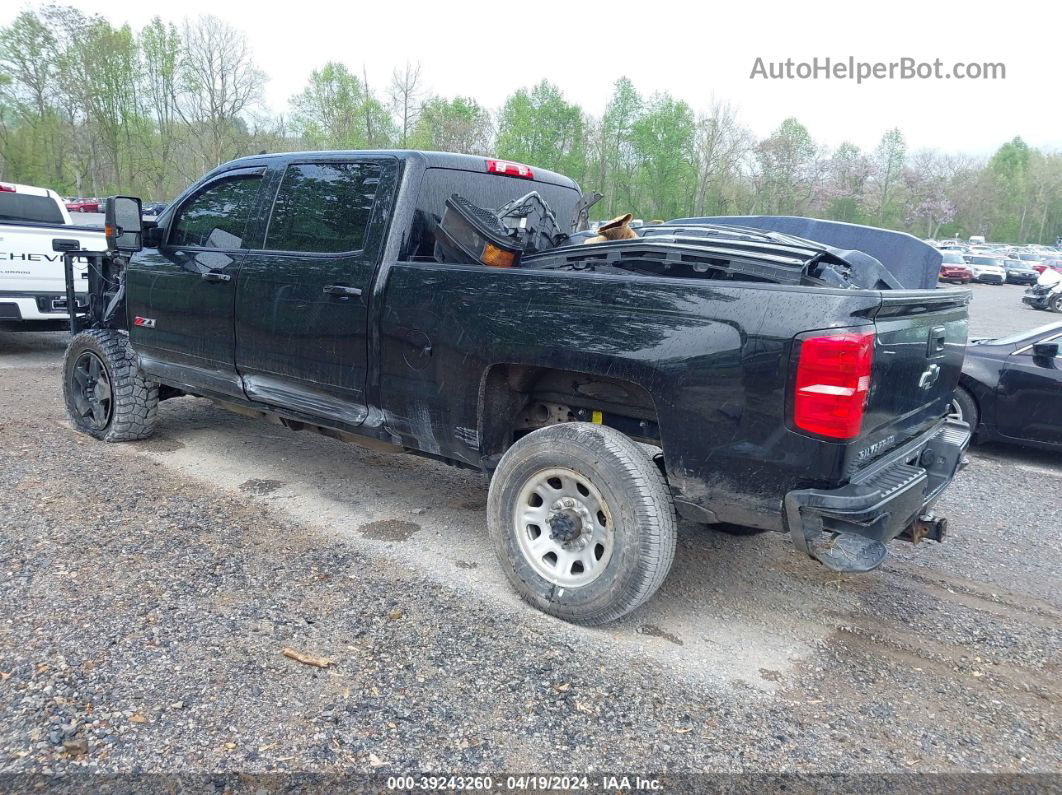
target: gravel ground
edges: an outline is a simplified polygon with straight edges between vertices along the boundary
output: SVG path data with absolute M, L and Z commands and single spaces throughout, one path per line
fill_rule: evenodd
M 953 528 L 945 545 L 893 545 L 890 560 L 869 576 L 840 577 L 798 556 L 782 536 L 729 537 L 683 524 L 673 573 L 652 603 L 617 624 L 597 631 L 566 625 L 526 608 L 507 588 L 485 543 L 485 490 L 478 476 L 411 457 L 390 457 L 229 415 L 196 398 L 163 403 L 159 436 L 143 444 L 105 445 L 74 433 L 65 422 L 57 383 L 63 336 L 0 334 L 0 772 L 412 771 L 1061 772 L 1062 501 L 1046 498 L 1062 485 L 1062 456 L 1001 447 L 980 448 L 939 506 Z M 1006 295 L 1021 288 L 977 287 L 974 334 L 1050 321 L 1051 315 L 1011 317 Z M 284 657 L 285 648 L 333 661 L 321 669 Z

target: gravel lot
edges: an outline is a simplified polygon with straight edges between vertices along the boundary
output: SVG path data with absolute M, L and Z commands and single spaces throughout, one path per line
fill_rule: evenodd
M 198 398 L 164 402 L 159 435 L 142 444 L 104 445 L 74 433 L 65 421 L 58 385 L 64 335 L 0 333 L 0 772 L 409 771 L 1061 772 L 1062 524 L 1062 456 L 999 446 L 979 448 L 939 506 L 952 528 L 946 544 L 893 545 L 886 565 L 869 575 L 840 577 L 798 556 L 783 536 L 732 537 L 683 524 L 675 568 L 653 602 L 618 624 L 593 631 L 557 622 L 526 607 L 510 592 L 486 542 L 481 478 L 413 457 L 387 456 L 223 413 Z M 1021 288 L 975 286 L 971 335 L 1006 333 L 1057 319 L 1020 307 Z M 310 667 L 283 656 L 284 647 L 333 661 L 329 668 Z

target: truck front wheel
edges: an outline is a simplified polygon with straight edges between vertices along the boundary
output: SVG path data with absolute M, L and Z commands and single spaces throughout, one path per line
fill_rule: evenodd
M 140 371 L 126 336 L 112 330 L 93 329 L 79 333 L 70 340 L 64 359 L 63 376 L 64 395 L 68 416 L 77 430 L 104 441 L 113 442 L 145 439 L 153 433 L 157 419 L 158 385 L 146 379 Z
M 676 517 L 668 485 L 654 461 L 637 443 L 612 428 L 588 423 L 565 423 L 536 430 L 516 442 L 504 455 L 491 481 L 488 504 L 488 525 L 497 556 L 513 586 L 525 600 L 549 614 L 577 623 L 600 624 L 615 620 L 644 603 L 660 587 L 672 564 L 676 542 Z

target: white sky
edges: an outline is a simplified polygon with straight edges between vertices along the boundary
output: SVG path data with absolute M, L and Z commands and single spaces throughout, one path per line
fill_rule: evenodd
M 1045 149 L 1062 150 L 1062 4 L 1027 0 L 947 2 L 834 2 L 769 1 L 715 2 L 527 2 L 357 2 L 205 0 L 159 3 L 142 0 L 66 0 L 71 5 L 138 29 L 154 14 L 171 21 L 210 12 L 246 32 L 258 63 L 268 73 L 267 102 L 273 111 L 286 112 L 287 100 L 303 87 L 312 69 L 331 59 L 342 61 L 360 74 L 363 62 L 376 89 L 384 89 L 393 67 L 419 60 L 427 88 L 441 95 L 467 94 L 495 110 L 512 90 L 547 78 L 560 86 L 567 98 L 595 114 L 602 112 L 614 79 L 627 74 L 644 95 L 665 90 L 703 110 L 714 97 L 736 104 L 741 122 L 763 137 L 788 116 L 796 116 L 818 141 L 834 146 L 847 139 L 869 150 L 888 127 L 900 126 L 911 150 L 929 146 L 951 152 L 988 153 L 1016 134 Z M 888 80 L 863 83 L 833 80 L 749 80 L 756 56 L 768 61 L 820 59 L 878 61 L 943 59 L 946 70 L 955 62 L 1004 62 L 1006 80 Z M 4 25 L 29 3 L 5 2 L 0 12 Z

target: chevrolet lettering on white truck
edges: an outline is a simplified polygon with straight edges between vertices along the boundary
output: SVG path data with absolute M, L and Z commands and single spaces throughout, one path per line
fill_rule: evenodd
M 82 250 L 102 251 L 107 248 L 103 229 L 73 225 L 61 197 L 52 190 L 20 184 L 0 183 L 0 322 L 18 324 L 23 327 L 38 327 L 43 324 L 67 323 L 67 302 L 65 288 L 63 255 L 53 250 L 52 241 L 57 238 L 76 241 Z M 87 266 L 83 260 L 74 260 L 75 302 L 84 309 L 87 289 Z

